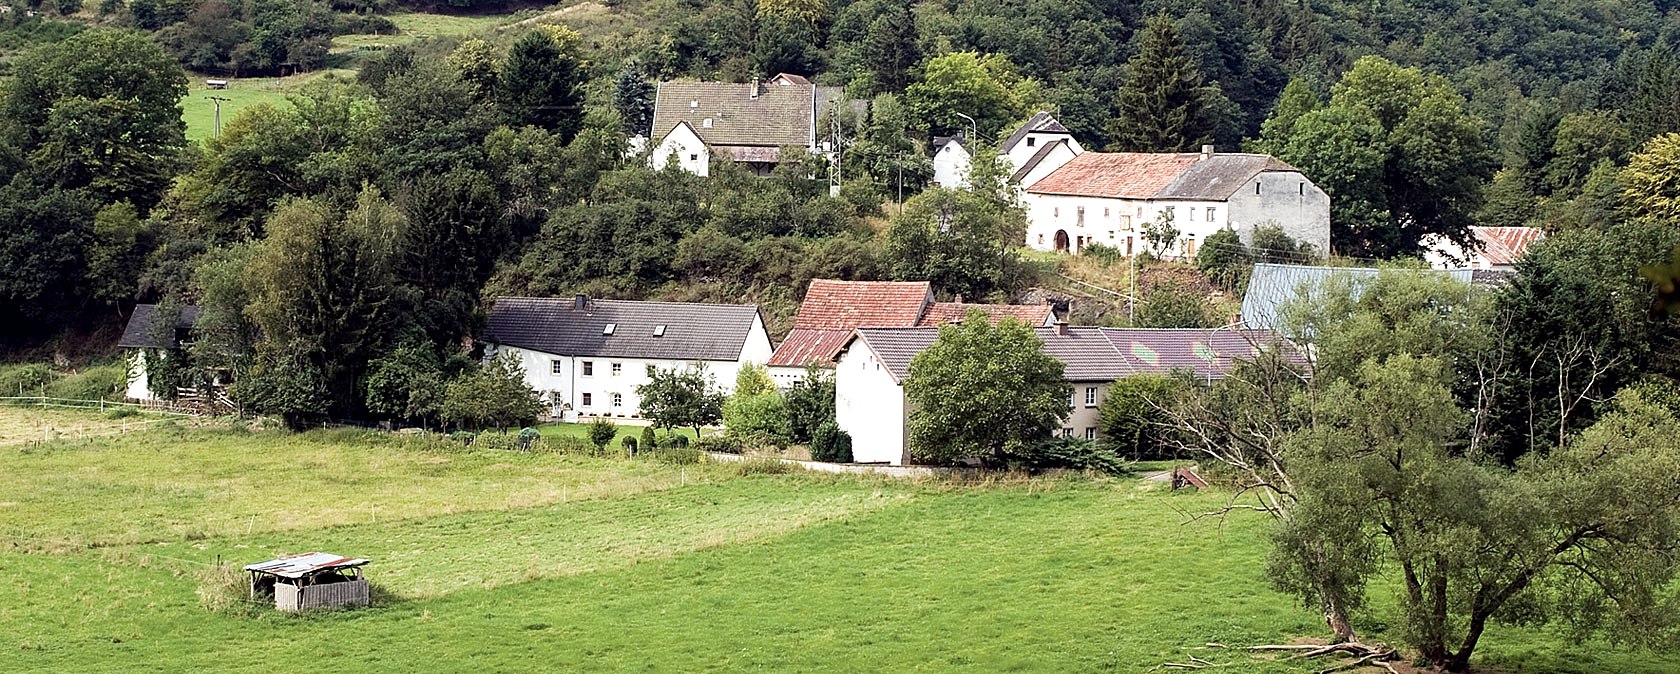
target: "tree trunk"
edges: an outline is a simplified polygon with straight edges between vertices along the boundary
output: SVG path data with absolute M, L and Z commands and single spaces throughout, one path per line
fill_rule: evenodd
M 1327 626 L 1334 636 L 1336 642 L 1351 642 L 1357 640 L 1345 607 L 1339 602 L 1327 599 L 1323 601 L 1323 611 Z

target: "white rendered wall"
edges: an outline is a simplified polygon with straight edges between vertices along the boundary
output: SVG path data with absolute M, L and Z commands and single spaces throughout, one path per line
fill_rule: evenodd
M 125 395 L 128 399 L 148 401 L 154 400 L 155 396 L 149 388 L 149 378 L 147 370 L 146 357 L 144 350 L 136 349 L 130 352 L 128 360 L 128 379 Z
M 1231 208 L 1222 201 L 1168 201 L 1120 199 L 1097 197 L 1037 194 L 1029 192 L 1022 198 L 1030 219 L 1025 245 L 1037 250 L 1055 250 L 1055 232 L 1066 231 L 1069 243 L 1068 252 L 1077 252 L 1079 237 L 1086 237 L 1086 243 L 1097 242 L 1126 252 L 1128 236 L 1132 238 L 1132 253 L 1141 253 L 1149 248 L 1142 236 L 1145 225 L 1171 208 L 1173 226 L 1181 232 L 1179 242 L 1164 253 L 1167 257 L 1189 256 L 1212 234 L 1228 226 Z M 1214 209 L 1210 222 L 1208 208 Z M 1085 209 L 1082 218 L 1079 208 Z
M 684 124 L 679 124 L 666 135 L 655 148 L 649 158 L 649 165 L 655 169 L 663 169 L 674 158 L 681 169 L 700 176 L 708 176 L 710 158 L 709 149 L 690 127 Z
M 971 168 L 971 156 L 966 150 L 955 142 L 946 144 L 933 158 L 933 181 L 943 187 L 963 189 L 968 187 Z
M 907 423 L 906 402 L 903 387 L 894 381 L 890 373 L 861 342 L 854 341 L 838 360 L 836 367 L 836 424 L 851 436 L 854 461 L 861 463 L 884 463 L 899 465 L 907 464 Z

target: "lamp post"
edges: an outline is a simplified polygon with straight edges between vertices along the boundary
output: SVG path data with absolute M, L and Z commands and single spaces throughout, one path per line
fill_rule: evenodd
M 954 112 L 957 116 L 968 121 L 971 127 L 971 138 L 977 142 L 979 138 L 977 131 L 977 125 L 975 119 L 967 115 L 960 112 Z

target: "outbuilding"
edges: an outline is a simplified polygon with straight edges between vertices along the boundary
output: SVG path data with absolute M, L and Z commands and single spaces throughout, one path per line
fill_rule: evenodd
M 251 595 L 253 599 L 271 596 L 277 609 L 283 611 L 297 611 L 320 608 L 367 606 L 370 602 L 369 584 L 361 570 L 370 560 L 319 552 L 313 552 L 282 557 L 243 567 L 251 575 Z

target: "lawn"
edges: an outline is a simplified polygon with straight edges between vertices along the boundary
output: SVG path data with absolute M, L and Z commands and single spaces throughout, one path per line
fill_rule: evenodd
M 1309 664 L 1259 661 L 1203 645 L 1271 643 L 1321 632 L 1319 620 L 1263 580 L 1264 519 L 1242 515 L 1222 524 L 1185 517 L 1219 502 L 1219 494 L 1174 493 L 1142 481 L 1069 478 L 966 483 L 802 474 L 759 474 L 724 465 L 672 466 L 650 461 L 463 450 L 358 432 L 279 433 L 159 428 L 118 438 L 0 450 L 12 478 L 0 487 L 0 671 L 463 671 L 786 671 L 1140 671 L 1194 654 L 1244 672 L 1310 672 Z M 254 562 L 275 554 L 316 549 L 370 557 L 369 575 L 398 598 L 378 608 L 302 616 L 214 614 L 198 606 L 199 575 L 211 562 Z M 1666 672 L 1680 664 L 1594 644 L 1569 649 L 1547 631 L 1503 629 L 1489 635 L 1488 663 L 1533 672 Z M 1383 624 L 1367 618 L 1360 628 L 1381 639 Z
M 332 42 L 332 51 L 346 51 L 360 48 L 397 46 L 437 37 L 459 37 L 486 30 L 514 21 L 514 15 L 476 15 L 464 16 L 406 12 L 387 15 L 398 28 L 397 34 L 367 34 L 345 35 L 335 37 Z
M 221 103 L 221 120 L 224 127 L 243 109 L 261 103 L 289 105 L 288 96 L 299 91 L 308 84 L 322 78 L 354 78 L 354 70 L 327 70 L 280 78 L 228 78 L 189 74 L 189 92 L 181 101 L 189 141 L 197 142 L 211 137 L 215 132 L 215 102 L 211 97 L 227 99 Z M 230 85 L 225 89 L 211 89 L 205 83 L 205 79 L 227 79 Z

